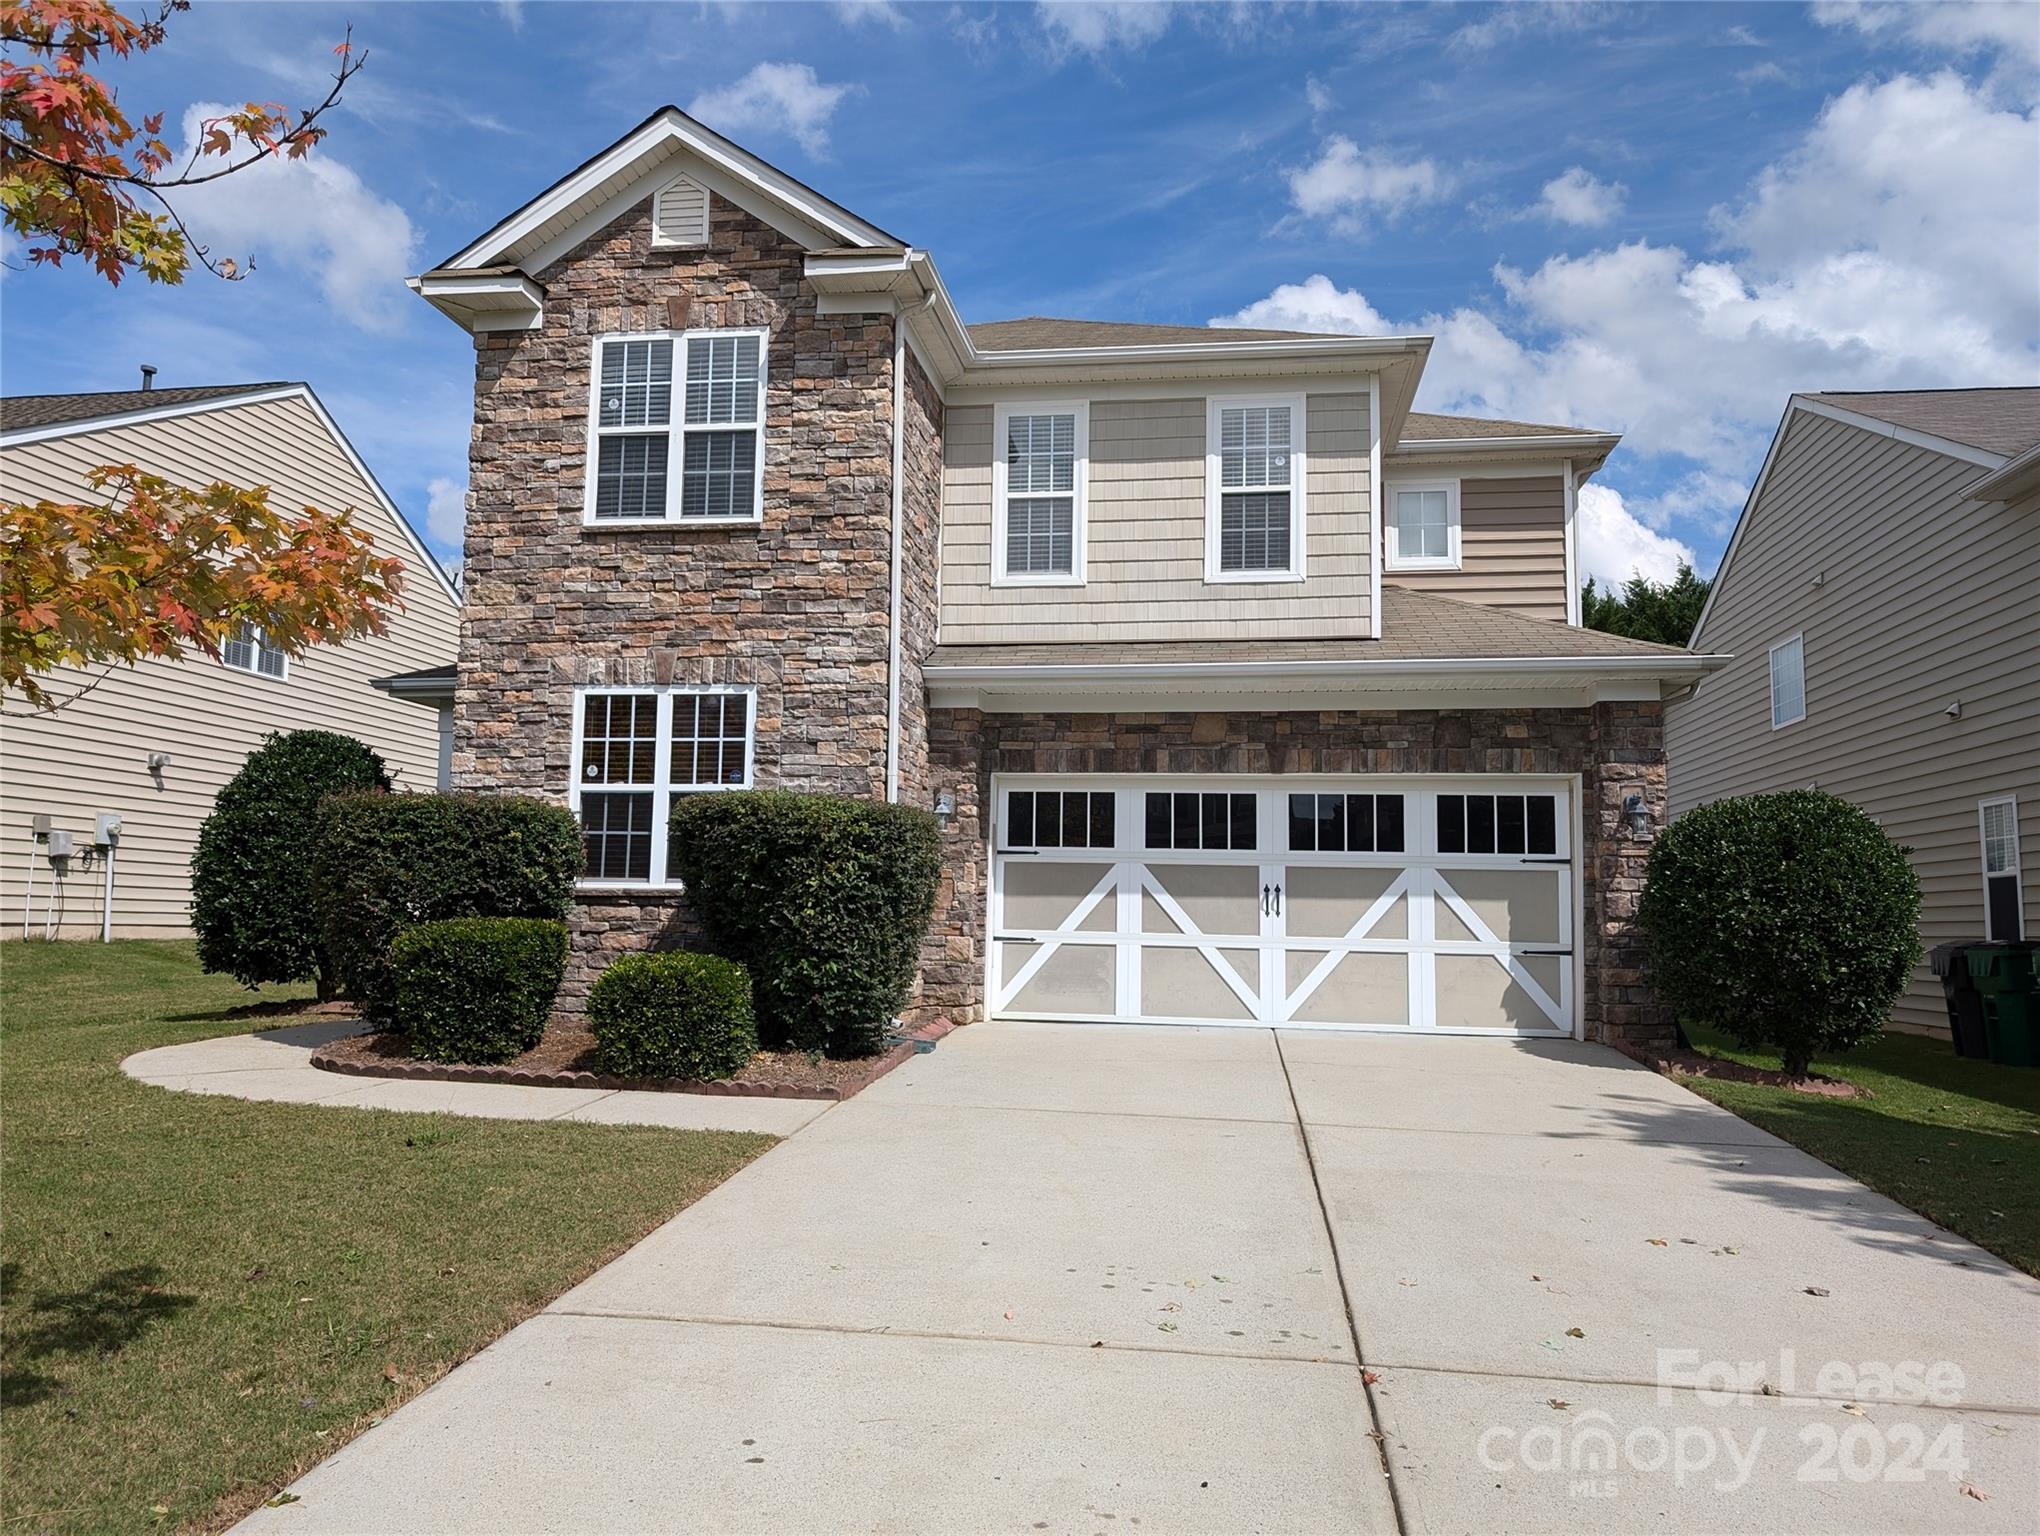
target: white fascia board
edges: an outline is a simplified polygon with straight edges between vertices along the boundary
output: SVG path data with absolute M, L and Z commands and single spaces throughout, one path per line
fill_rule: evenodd
M 1323 358 L 1373 359 L 1386 355 L 1404 355 L 1428 348 L 1431 338 L 1425 336 L 1381 338 L 1355 338 L 1341 337 L 1223 343 L 1174 343 L 1044 349 L 980 350 L 972 346 L 971 367 L 1029 369 L 1078 365 L 1109 366 L 1148 363 L 1207 362 L 1218 363 L 1247 360 L 1314 361 Z
M 540 328 L 543 318 L 543 291 L 533 280 L 521 274 L 470 277 L 427 274 L 405 280 L 408 287 L 457 324 L 470 331 L 527 330 Z
M 1799 395 L 1793 395 L 1789 408 L 1838 421 L 1878 435 L 1960 459 L 1995 471 L 2006 462 L 2007 456 L 1937 435 L 1893 423 Z
M 1359 688 L 1323 683 L 1291 687 L 1118 687 L 1078 690 L 996 690 L 932 681 L 927 685 L 930 708 L 971 708 L 994 714 L 1229 712 L 1351 710 L 1438 710 L 1580 708 L 1601 702 L 1655 702 L 1676 690 L 1652 678 L 1638 681 L 1578 681 L 1497 688 L 1409 685 Z
M 929 683 L 995 688 L 1009 685 L 1187 683 L 1211 680 L 1323 680 L 1472 679 L 1551 675 L 1582 679 L 1655 677 L 1685 679 L 1726 666 L 1730 657 L 1682 653 L 1659 656 L 1331 659 L 1322 660 L 1202 661 L 1155 663 L 1056 663 L 988 666 L 926 665 L 922 673 Z
M 674 142 L 715 168 L 752 185 L 812 225 L 853 246 L 894 246 L 898 241 L 726 140 L 669 107 L 503 220 L 442 265 L 450 268 L 490 266 L 504 251 L 532 233 L 590 191 L 660 147 Z
M 1622 441 L 1619 434 L 1596 433 L 1522 435 L 1505 437 L 1491 436 L 1450 439 L 1400 439 L 1395 455 L 1492 451 L 1522 452 L 1527 450 L 1560 456 L 1593 450 L 1610 451 Z
M 2007 501 L 2040 485 L 2040 443 L 2037 443 L 1970 486 L 1966 495 L 1980 501 Z

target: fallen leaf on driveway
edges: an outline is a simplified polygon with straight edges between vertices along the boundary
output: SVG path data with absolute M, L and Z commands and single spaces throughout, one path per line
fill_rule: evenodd
M 1003 1319 L 1011 1321 L 1014 1317 L 1014 1312 L 1010 1309 L 1003 1312 Z
M 1960 1485 L 1960 1493 L 1978 1501 L 1988 1501 L 1990 1497 L 1987 1493 L 1972 1484 L 1965 1482 Z
M 1549 1406 L 1555 1410 L 1565 1411 L 1572 1405 L 1566 1400 L 1555 1397 L 1548 1399 Z
M 1379 1379 L 1378 1373 L 1368 1370 L 1363 1370 L 1362 1374 L 1363 1384 L 1370 1386 L 1376 1384 Z
M 283 1507 L 300 1501 L 300 1496 L 284 1490 L 266 1501 L 268 1507 Z
M 1178 1331 L 1178 1326 L 1173 1322 L 1166 1321 L 1155 1324 L 1160 1331 L 1171 1332 Z
M 1803 1288 L 1804 1294 L 1815 1297 L 1828 1297 L 1832 1293 L 1826 1288 L 1810 1286 Z
M 1667 1240 L 1658 1238 L 1646 1239 L 1648 1245 L 1655 1246 L 1663 1248 L 1668 1246 Z
M 1090 1347 L 1091 1348 L 1095 1349 L 1104 1347 L 1104 1341 L 1102 1340 L 1095 1340 Z
M 1584 1339 L 1586 1335 L 1583 1330 L 1577 1327 L 1566 1329 L 1565 1332 L 1567 1337 L 1578 1339 Z
M 1861 1417 L 1867 1417 L 1867 1411 L 1859 1405 L 1851 1403 L 1840 1406 L 1842 1412 Z

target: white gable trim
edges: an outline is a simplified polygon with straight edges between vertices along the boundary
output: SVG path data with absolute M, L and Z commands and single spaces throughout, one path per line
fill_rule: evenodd
M 304 400 L 377 500 L 378 505 L 392 519 L 436 579 L 442 592 L 458 611 L 461 596 L 440 563 L 349 442 L 329 412 L 308 385 L 297 383 L 167 405 L 0 433 L 0 447 L 9 447 L 214 411 L 295 398 Z
M 1733 561 L 1784 442 L 1795 412 L 1818 416 L 1944 454 L 1994 470 L 2006 463 L 2006 457 L 1842 409 L 1795 394 L 1791 396 L 1713 578 L 1708 595 L 1687 646 L 1697 652 L 1709 617 L 1730 573 Z
M 451 269 L 493 265 L 512 247 L 538 230 L 590 191 L 662 149 L 677 145 L 723 176 L 755 189 L 828 237 L 847 246 L 895 246 L 899 241 L 669 106 L 634 131 L 534 198 L 442 265 Z M 712 192 L 724 191 L 704 176 Z M 639 187 L 632 203 L 647 194 Z

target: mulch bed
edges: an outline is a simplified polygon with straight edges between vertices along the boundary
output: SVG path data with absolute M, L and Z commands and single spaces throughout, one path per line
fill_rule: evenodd
M 1685 1048 L 1649 1050 L 1619 1041 L 1616 1049 L 1665 1076 L 1707 1078 L 1773 1086 L 1812 1096 L 1847 1099 L 1874 1097 L 1870 1090 L 1854 1083 L 1817 1074 L 1796 1077 L 1779 1070 L 1766 1069 L 1710 1056 Z
M 530 1086 L 635 1090 L 825 1100 L 845 1100 L 951 1031 L 950 1022 L 942 1019 L 908 1033 L 894 1047 L 879 1056 L 855 1060 L 810 1059 L 805 1053 L 761 1051 L 733 1079 L 709 1080 L 627 1078 L 601 1073 L 594 1066 L 593 1037 L 584 1027 L 550 1027 L 536 1047 L 507 1063 L 496 1065 L 457 1065 L 415 1060 L 408 1053 L 407 1037 L 392 1030 L 351 1036 L 332 1042 L 312 1052 L 313 1067 L 346 1075 L 449 1082 L 498 1082 Z

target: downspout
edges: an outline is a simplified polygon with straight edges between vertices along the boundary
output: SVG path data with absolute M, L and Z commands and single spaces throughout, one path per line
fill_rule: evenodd
M 1385 492 L 1382 482 L 1383 454 L 1381 438 L 1382 416 L 1380 398 L 1383 375 L 1378 371 L 1371 375 L 1369 387 L 1370 455 L 1370 637 L 1378 641 L 1383 635 L 1383 606 L 1384 520 Z
M 904 515 L 903 506 L 903 484 L 904 412 L 906 396 L 904 370 L 906 352 L 904 317 L 896 306 L 893 319 L 891 497 L 887 723 L 886 734 L 886 801 L 899 801 L 899 743 L 901 683 Z M 911 265 L 912 251 L 907 252 L 907 261 Z
M 1578 628 L 1583 622 L 1576 547 L 1576 516 L 1578 483 L 1573 459 L 1564 460 L 1564 566 L 1566 585 L 1566 623 Z

